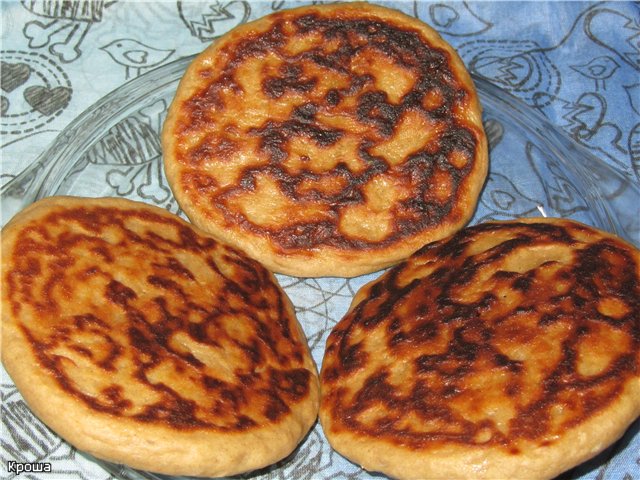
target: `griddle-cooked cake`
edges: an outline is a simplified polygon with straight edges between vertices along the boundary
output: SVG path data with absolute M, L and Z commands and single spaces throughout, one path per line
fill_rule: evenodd
M 221 37 L 194 60 L 181 81 L 164 126 L 162 138 L 165 170 L 175 197 L 192 222 L 223 241 L 238 247 L 273 271 L 298 276 L 356 276 L 399 262 L 428 242 L 441 238 L 464 226 L 472 214 L 487 173 L 487 147 L 477 95 L 471 79 L 458 55 L 435 31 L 417 19 L 383 7 L 358 3 L 305 7 L 279 12 L 242 26 Z
M 266 466 L 290 454 L 315 421 L 319 398 L 317 372 L 292 306 L 270 273 L 256 262 L 222 244 L 163 209 L 121 199 L 88 199 L 61 197 L 39 201 L 16 216 L 2 231 L 2 362 L 34 413 L 73 445 L 100 458 L 146 470 L 179 475 L 215 476 L 237 473 Z
M 322 367 L 320 421 L 331 445 L 345 456 L 368 469 L 405 479 L 454 478 L 517 479 L 551 478 L 597 454 L 620 436 L 640 413 L 640 252 L 616 237 L 575 222 L 558 219 L 531 219 L 483 224 L 461 230 L 452 237 L 426 246 L 405 262 L 364 287 L 356 294 L 351 309 L 330 334 Z

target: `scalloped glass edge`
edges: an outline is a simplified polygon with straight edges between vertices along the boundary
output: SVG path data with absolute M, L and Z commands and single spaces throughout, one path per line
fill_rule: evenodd
M 85 110 L 60 133 L 43 153 L 27 168 L 0 188 L 1 216 L 2 225 L 27 205 L 56 191 L 63 181 L 66 173 L 73 165 L 80 152 L 84 152 L 95 140 L 95 131 L 107 131 L 128 111 L 133 109 L 142 100 L 149 101 L 154 95 L 161 95 L 166 87 L 179 81 L 186 68 L 196 55 L 191 55 L 161 66 L 120 86 Z M 519 118 L 509 115 L 510 119 L 548 148 L 563 168 L 577 182 L 576 186 L 594 212 L 600 224 L 594 226 L 613 233 L 640 247 L 640 216 L 628 211 L 628 205 L 640 205 L 640 187 L 622 172 L 601 160 L 549 122 L 546 117 L 511 94 L 499 88 L 483 77 L 472 74 L 484 108 L 489 104 L 497 110 L 508 112 L 515 109 Z M 602 185 L 613 186 L 611 194 L 602 191 Z M 148 85 L 153 85 L 153 91 L 149 92 Z
M 44 152 L 39 155 L 33 163 L 0 188 L 1 213 L 3 225 L 22 209 L 35 201 L 48 196 L 48 192 L 55 191 L 62 183 L 66 173 L 77 159 L 78 152 L 84 152 L 95 140 L 95 131 L 108 131 L 127 111 L 133 110 L 140 101 L 152 97 L 147 87 L 154 84 L 154 92 L 162 92 L 164 87 L 177 82 L 182 76 L 186 68 L 196 55 L 184 57 L 154 69 L 127 82 L 112 91 L 90 106 L 63 129 Z

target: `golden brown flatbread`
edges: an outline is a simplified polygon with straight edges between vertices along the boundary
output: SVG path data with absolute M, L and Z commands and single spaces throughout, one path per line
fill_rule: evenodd
M 194 60 L 181 81 L 164 126 L 162 137 L 165 170 L 175 197 L 191 221 L 220 240 L 238 247 L 273 271 L 296 276 L 355 276 L 380 269 L 402 260 L 428 242 L 441 238 L 462 227 L 471 217 L 487 173 L 487 144 L 481 121 L 481 111 L 475 87 L 459 56 L 434 30 L 417 19 L 388 8 L 361 3 L 301 7 L 276 13 L 239 27 L 221 37 Z
M 2 362 L 33 412 L 71 444 L 100 458 L 144 470 L 177 475 L 212 476 L 229 475 L 263 467 L 288 456 L 316 420 L 319 397 L 316 369 L 292 306 L 271 273 L 241 253 L 222 244 L 163 209 L 121 199 L 97 199 L 53 197 L 34 204 L 15 217 L 2 231 Z
M 613 236 L 573 221 L 558 219 L 528 219 L 519 221 L 489 223 L 463 229 L 451 237 L 429 245 L 358 292 L 348 313 L 336 326 L 329 337 L 322 368 L 320 420 L 328 440 L 336 450 L 365 468 L 403 479 L 549 479 L 590 458 L 615 441 L 640 414 L 640 251 Z

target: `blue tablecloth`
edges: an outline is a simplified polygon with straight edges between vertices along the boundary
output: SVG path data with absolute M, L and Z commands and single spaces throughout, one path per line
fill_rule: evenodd
M 215 38 L 237 24 L 301 3 L 289 1 L 245 2 L 147 0 L 142 2 L 99 0 L 24 0 L 0 3 L 2 26 L 1 49 L 2 71 L 0 101 L 2 167 L 0 185 L 6 185 L 33 161 L 75 117 L 103 96 L 133 78 L 163 64 L 199 52 Z M 458 51 L 470 70 L 522 100 L 602 160 L 623 173 L 632 183 L 640 184 L 640 4 L 632 2 L 386 2 L 433 25 Z M 3 478 L 14 478 L 17 473 L 8 471 L 9 461 L 48 462 L 54 473 L 26 476 L 22 478 L 71 479 L 110 479 L 111 475 L 75 451 L 34 419 L 4 372 L 2 379 L 2 435 L 0 472 Z M 640 479 L 640 437 L 637 421 L 627 436 L 598 458 L 565 475 L 569 478 L 600 479 Z M 369 478 L 366 473 L 324 447 L 318 447 L 314 461 L 303 468 L 284 468 L 269 474 L 273 478 Z M 632 215 L 640 214 L 640 206 L 629 204 Z

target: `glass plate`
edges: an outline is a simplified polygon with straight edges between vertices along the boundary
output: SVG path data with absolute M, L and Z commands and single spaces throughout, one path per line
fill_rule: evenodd
M 640 189 L 624 175 L 597 158 L 568 138 L 527 105 L 481 78 L 474 77 L 484 110 L 483 120 L 489 140 L 491 164 L 489 175 L 472 222 L 533 216 L 569 217 L 614 233 L 640 246 L 640 217 L 636 214 L 640 201 Z M 105 196 L 125 197 L 161 206 L 175 213 L 181 213 L 164 176 L 159 135 L 167 108 L 173 97 L 179 80 L 193 57 L 187 57 L 145 74 L 115 90 L 82 114 L 59 135 L 50 147 L 27 169 L 0 190 L 3 224 L 20 210 L 37 199 L 52 195 Z M 327 335 L 332 327 L 345 314 L 354 292 L 378 273 L 353 279 L 331 278 L 301 279 L 279 275 L 278 279 L 294 303 L 298 317 L 307 335 L 315 361 L 320 365 Z M 330 448 L 317 424 L 294 453 L 279 464 L 240 478 L 375 478 L 340 458 Z M 619 443 L 595 459 L 566 474 L 562 478 L 594 477 L 608 461 L 625 461 L 618 452 L 637 439 L 640 422 L 636 422 Z M 129 480 L 156 480 L 170 477 L 135 470 L 93 459 L 118 478 Z M 37 439 L 43 427 L 34 424 L 31 438 Z

